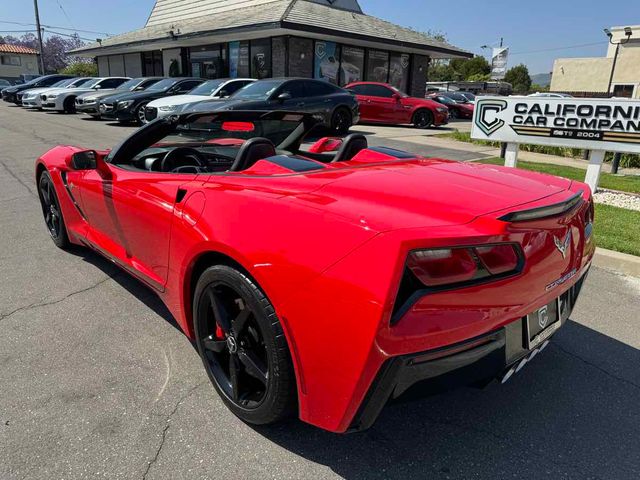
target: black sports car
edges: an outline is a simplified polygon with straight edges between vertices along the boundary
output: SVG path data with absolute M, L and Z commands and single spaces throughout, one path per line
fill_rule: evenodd
M 145 118 L 145 108 L 147 104 L 153 100 L 168 96 L 185 94 L 205 81 L 203 79 L 193 78 L 166 78 L 152 85 L 145 90 L 140 92 L 128 92 L 117 95 L 110 96 L 99 101 L 99 106 L 101 118 L 107 120 L 116 120 L 121 123 L 134 122 L 142 124 Z
M 50 87 L 59 81 L 75 77 L 72 75 L 67 75 L 55 74 L 51 75 L 41 76 L 26 83 L 3 89 L 2 92 L 2 98 L 5 102 L 14 103 L 20 106 L 20 102 L 18 101 L 17 94 L 25 90 L 36 88 L 43 88 Z
M 281 78 L 263 80 L 247 85 L 227 100 L 214 100 L 185 105 L 181 112 L 201 112 L 215 110 L 287 110 L 314 114 L 326 126 L 336 133 L 345 133 L 351 125 L 356 124 L 359 120 L 359 109 L 355 94 L 322 80 Z

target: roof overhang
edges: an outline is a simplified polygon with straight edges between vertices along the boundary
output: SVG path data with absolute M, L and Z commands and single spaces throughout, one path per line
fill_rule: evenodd
M 326 28 L 309 26 L 286 21 L 280 21 L 225 29 L 206 30 L 180 35 L 171 35 L 168 30 L 165 35 L 153 38 L 144 39 L 105 46 L 91 46 L 73 50 L 67 53 L 79 56 L 90 57 L 117 54 L 135 53 L 143 51 L 199 46 L 205 44 L 220 43 L 241 40 L 248 40 L 274 36 L 291 35 L 344 43 L 355 46 L 426 55 L 432 58 L 473 58 L 473 53 L 451 48 L 415 43 L 411 43 L 369 36 L 331 30 Z

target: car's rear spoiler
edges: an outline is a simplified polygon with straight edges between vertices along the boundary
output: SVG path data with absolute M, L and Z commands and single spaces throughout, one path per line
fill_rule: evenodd
M 566 200 L 555 204 L 536 208 L 511 212 L 500 217 L 497 219 L 506 222 L 519 222 L 543 219 L 546 218 L 561 215 L 573 209 L 582 202 L 583 191 L 582 190 L 577 193 Z

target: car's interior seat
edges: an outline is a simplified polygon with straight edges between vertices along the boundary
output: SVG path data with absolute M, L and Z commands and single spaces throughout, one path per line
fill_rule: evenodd
M 368 148 L 368 143 L 366 137 L 362 134 L 355 133 L 349 135 L 343 139 L 343 142 L 331 163 L 346 161 L 350 160 L 361 151 Z
M 241 146 L 229 171 L 236 172 L 245 170 L 251 167 L 259 160 L 267 158 L 276 155 L 276 149 L 272 141 L 266 138 L 261 137 L 257 137 L 248 140 Z

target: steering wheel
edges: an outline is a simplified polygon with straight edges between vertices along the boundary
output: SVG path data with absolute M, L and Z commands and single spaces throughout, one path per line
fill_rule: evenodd
M 180 167 L 187 166 L 207 167 L 208 164 L 205 157 L 196 149 L 188 147 L 179 147 L 168 152 L 161 162 L 160 169 L 161 172 L 170 172 Z

